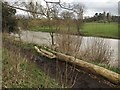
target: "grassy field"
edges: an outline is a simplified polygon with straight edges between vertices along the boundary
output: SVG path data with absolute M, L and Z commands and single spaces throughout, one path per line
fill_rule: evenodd
M 57 88 L 58 86 L 59 85 L 55 82 L 56 81 L 52 79 L 48 76 L 42 71 L 37 67 L 35 63 L 31 62 L 25 58 L 20 55 L 20 54 L 15 52 L 14 50 L 12 51 L 9 50 L 5 48 L 3 50 L 3 79 L 2 77 L 3 81 L 3 87 L 10 88 Z
M 108 37 L 115 38 L 119 38 L 118 35 L 118 24 L 116 23 L 85 23 L 85 24 L 82 31 L 84 33 L 87 35 L 94 36 Z
M 85 36 L 96 36 L 100 37 L 115 38 L 120 38 L 118 35 L 118 24 L 116 23 L 85 23 L 82 30 L 81 29 L 82 33 L 84 33 Z M 34 27 L 30 30 L 35 31 L 50 32 L 55 30 L 51 30 L 47 27 L 41 27 L 37 26 L 39 27 Z M 75 27 L 70 27 L 73 29 L 70 29 L 74 32 L 76 32 Z M 62 27 L 62 30 L 64 28 L 65 30 L 65 27 Z

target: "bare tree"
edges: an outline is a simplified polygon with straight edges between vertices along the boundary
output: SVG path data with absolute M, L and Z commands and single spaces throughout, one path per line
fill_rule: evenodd
M 82 29 L 83 23 L 83 18 L 84 6 L 80 3 L 75 3 L 74 5 L 73 3 L 73 8 L 76 12 L 75 11 L 76 16 L 75 20 L 76 26 L 77 31 L 79 35 L 81 35 L 81 31 L 80 30 Z
M 49 6 L 49 5 L 46 1 L 46 7 L 47 5 L 46 12 L 46 16 L 48 20 L 48 24 L 49 30 L 51 30 L 50 34 L 52 42 L 52 45 L 54 45 L 54 34 L 51 21 L 52 21 L 52 10 L 53 8 Z
M 72 16 L 74 12 L 77 13 L 77 17 L 79 17 L 80 21 L 81 19 L 82 14 L 83 16 L 82 12 L 83 13 L 82 11 L 78 13 L 78 11 L 80 10 L 77 8 L 78 9 L 71 8 L 70 4 L 68 7 L 66 7 L 62 5 L 61 6 L 60 0 L 58 1 L 60 2 L 48 2 L 45 0 L 44 0 L 46 3 L 46 7 L 41 6 L 43 5 L 38 5 L 38 3 L 29 2 L 28 4 L 25 4 L 26 10 L 18 7 L 13 7 L 15 8 L 26 11 L 32 15 L 34 19 L 35 18 L 38 17 L 38 13 L 39 14 L 46 17 L 48 21 L 47 23 L 49 28 L 49 30 L 53 31 L 51 30 L 53 30 L 53 20 L 57 20 L 55 22 L 56 26 L 56 30 L 58 30 L 58 28 L 59 28 L 57 24 L 59 19 L 58 17 L 59 15 L 59 9 L 55 7 L 57 6 L 55 5 L 60 5 L 58 6 L 69 11 L 69 10 L 71 11 L 63 14 L 64 18 L 65 20 L 66 18 L 67 23 L 68 31 L 67 29 L 68 34 L 67 35 L 63 33 L 60 35 L 59 33 L 56 39 L 57 42 L 56 42 L 58 45 L 58 50 L 59 50 L 64 53 L 71 55 L 73 55 L 75 58 L 78 53 L 79 49 L 79 48 L 81 44 L 82 38 L 78 37 L 80 36 L 74 37 L 73 37 L 69 35 L 71 27 L 71 22 L 68 22 L 71 20 L 72 21 L 73 16 Z M 65 85 L 67 85 L 68 81 L 67 82 L 67 78 L 68 74 L 67 76 L 68 71 L 67 69 L 67 65 L 66 63 L 65 75 Z M 54 45 L 54 33 L 55 32 L 50 32 L 50 34 L 52 41 L 52 45 Z M 73 75 L 72 77 L 71 82 L 73 82 L 71 86 L 71 87 L 75 84 L 77 73 L 75 76 L 75 79 Z M 64 78 L 62 78 L 63 77 L 61 73 L 61 76 L 62 80 L 63 82 Z M 74 74 L 74 70 L 73 68 L 73 72 Z M 77 21 L 78 18 L 76 18 Z M 79 28 L 78 32 L 80 30 Z M 78 10 L 77 12 L 76 10 L 77 10 Z M 80 26 L 80 23 L 79 24 Z
M 24 5 L 26 9 L 32 11 L 37 12 L 38 10 L 38 3 L 36 2 L 31 2 L 33 1 L 29 2 L 24 2 Z M 38 18 L 38 14 L 31 12 L 29 13 L 31 14 L 33 18 Z
M 111 16 L 109 12 L 107 14 L 107 19 L 110 24 L 111 21 Z

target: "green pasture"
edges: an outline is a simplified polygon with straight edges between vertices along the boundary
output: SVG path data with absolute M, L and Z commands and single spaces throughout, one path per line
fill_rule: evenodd
M 85 23 L 83 28 L 82 31 L 85 35 L 94 36 L 106 37 L 113 38 L 119 38 L 118 33 L 118 24 L 116 23 Z
M 95 36 L 100 37 L 115 38 L 120 38 L 118 34 L 118 23 L 114 23 L 110 22 L 112 23 L 84 23 L 83 28 L 82 26 L 81 32 L 86 36 Z M 55 33 L 55 29 L 53 26 L 50 30 L 49 27 L 43 27 L 45 26 L 41 27 L 38 26 L 36 27 L 31 28 L 32 31 L 36 31 L 49 32 L 54 31 Z M 76 26 L 71 26 L 71 29 L 69 29 L 73 32 L 76 32 L 77 31 L 75 27 Z M 67 30 L 67 28 L 65 27 L 61 27 L 62 30 Z

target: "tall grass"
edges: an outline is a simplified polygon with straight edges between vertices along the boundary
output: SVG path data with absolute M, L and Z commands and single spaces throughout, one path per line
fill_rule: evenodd
M 76 72 L 75 71 L 75 66 L 70 66 L 66 61 L 63 65 L 63 67 L 62 68 L 60 63 L 59 65 L 57 60 L 55 64 L 54 64 L 56 67 L 56 72 L 54 76 L 56 76 L 56 78 L 54 80 L 49 78 L 50 72 L 51 74 L 49 66 L 46 66 L 49 64 L 44 63 L 43 68 L 43 72 L 37 67 L 34 62 L 27 59 L 29 58 L 23 57 L 23 56 L 20 49 L 23 48 L 25 50 L 29 50 L 31 52 L 32 49 L 32 53 L 38 56 L 39 55 L 35 52 L 34 51 L 33 46 L 34 48 L 34 44 L 30 44 L 21 42 L 22 41 L 17 41 L 12 38 L 12 41 L 11 38 L 6 38 L 8 39 L 4 40 L 4 46 L 5 46 L 3 50 L 3 74 L 3 87 L 11 88 L 30 88 L 32 87 L 37 88 L 35 87 L 43 88 L 41 87 L 48 88 L 61 88 L 59 87 L 65 88 L 70 87 L 72 88 L 76 83 L 78 73 Z M 27 53 L 22 53 L 25 54 L 29 54 Z M 70 75 L 72 76 L 70 79 Z M 32 57 L 30 56 L 29 56 L 30 58 Z M 56 83 L 57 82 L 59 83 Z
M 56 80 L 51 79 L 49 76 L 45 75 L 45 73 L 38 68 L 35 63 L 32 62 L 25 57 L 22 56 L 19 52 L 20 51 L 14 51 L 16 50 L 10 51 L 9 49 L 3 48 L 3 87 L 8 88 L 54 88 L 59 87 L 55 81 Z
M 117 72 L 115 73 L 120 73 L 120 68 L 118 67 L 113 67 L 109 65 L 109 63 L 112 58 L 111 58 L 113 54 L 113 50 L 110 47 L 108 43 L 109 42 L 106 42 L 104 38 L 100 39 L 102 38 L 88 38 L 91 40 L 85 40 L 84 42 L 84 38 L 80 37 L 82 36 L 71 37 L 71 35 L 65 34 L 57 34 L 56 37 L 56 46 L 55 50 L 59 51 L 57 52 L 62 52 L 62 53 L 70 55 L 80 59 L 86 61 L 90 63 L 97 64 L 95 65 L 101 66 L 112 71 Z
M 112 50 L 108 44 L 105 40 L 106 39 L 98 38 L 89 38 L 87 42 L 87 40 L 85 41 L 84 42 L 82 45 L 84 49 L 81 48 L 80 55 L 79 57 L 84 60 L 89 61 L 98 62 L 99 63 L 108 64 L 111 59 L 112 55 L 113 55 L 113 51 Z
M 96 38 L 91 38 L 91 40 L 87 40 L 90 42 L 85 41 L 82 36 L 74 36 L 67 34 L 57 34 L 56 37 L 56 42 L 57 48 L 55 49 L 63 53 L 74 56 L 74 57 L 79 58 L 83 60 L 90 61 L 94 61 L 100 63 L 108 64 L 111 59 L 111 56 L 113 52 L 112 51 L 108 44 L 104 39 Z

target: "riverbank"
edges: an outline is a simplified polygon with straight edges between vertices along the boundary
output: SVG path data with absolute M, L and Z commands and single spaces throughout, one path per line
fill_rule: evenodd
M 82 42 L 81 46 L 83 49 L 88 47 L 86 46 L 89 45 L 93 43 L 95 39 L 96 40 L 101 40 L 99 41 L 104 40 L 106 44 L 106 48 L 107 46 L 112 52 L 111 57 L 110 55 L 111 60 L 110 60 L 109 64 L 114 67 L 118 67 L 119 66 L 118 63 L 119 65 L 119 60 L 118 55 L 119 57 L 118 52 L 118 44 L 119 40 L 117 39 L 109 39 L 94 37 L 82 37 Z M 22 31 L 21 36 L 21 40 L 25 42 L 36 43 L 34 44 L 49 46 L 51 45 L 51 37 L 49 33 L 41 32 L 27 31 Z M 76 35 L 70 35 L 74 38 L 76 38 Z M 57 36 L 55 34 L 54 34 L 54 36 Z M 55 37 L 54 37 L 54 38 L 55 41 Z
M 2 87 L 5 88 L 58 88 L 60 87 L 56 81 L 55 83 L 55 80 L 50 78 L 50 76 L 46 74 L 38 67 L 34 61 L 32 61 L 32 57 L 31 59 L 32 54 L 25 50 L 25 51 L 21 52 L 21 48 L 23 47 L 22 45 L 21 47 L 19 43 L 14 44 L 16 43 L 14 42 L 10 39 L 8 40 L 11 42 L 7 43 L 4 38 L 3 41 L 2 54 L 2 64 L 3 62 L 2 69 Z M 28 46 L 24 47 L 25 48 L 28 48 L 26 47 Z
M 85 87 L 86 88 L 97 88 L 114 87 L 114 85 L 110 83 L 103 78 L 101 77 L 97 77 L 93 75 L 88 73 L 81 70 L 79 69 L 81 68 L 75 68 L 76 66 L 71 65 L 66 62 L 60 62 L 59 60 L 53 61 L 55 60 L 49 60 L 48 58 L 40 56 L 41 55 L 37 56 L 36 57 L 37 53 L 33 51 L 34 45 L 30 44 L 27 45 L 27 43 L 25 44 L 26 43 L 20 44 L 18 41 L 16 45 L 16 42 L 11 42 L 9 39 L 7 44 L 6 42 L 6 45 L 8 45 L 9 42 L 9 46 L 7 46 L 5 46 L 11 50 L 17 51 L 18 49 L 21 54 L 21 55 L 25 55 L 30 61 L 35 62 L 38 66 L 39 67 L 47 74 L 51 76 L 51 77 L 56 79 L 56 80 L 61 82 L 58 82 L 64 86 L 69 85 L 70 85 L 69 87 L 73 85 L 74 88 L 79 88 L 77 87 L 81 88 Z M 70 81 L 72 77 L 73 80 L 72 81 L 76 80 L 75 81 L 75 85 L 74 83 Z M 69 82 L 70 82 L 74 84 L 66 83 L 66 79 L 68 83 Z M 66 77 L 63 76 L 67 75 L 67 80 L 66 78 L 65 80 Z M 15 48 L 11 48 L 10 46 L 14 47 Z M 67 68 L 66 70 L 66 66 L 67 64 Z M 67 69 L 67 73 L 66 75 L 66 71 Z M 62 79 L 61 77 L 62 75 Z

